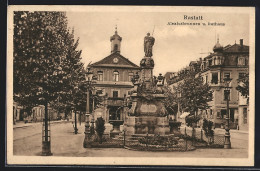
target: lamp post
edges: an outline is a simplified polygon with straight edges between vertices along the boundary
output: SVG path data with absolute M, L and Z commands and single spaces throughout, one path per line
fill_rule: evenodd
M 93 96 L 92 101 L 92 116 L 91 121 L 90 134 L 93 135 L 94 133 L 94 111 L 95 103 L 94 105 L 95 101 L 95 97 L 94 99 L 95 93 L 94 89 L 92 92 L 92 98 Z M 94 75 L 92 79 L 93 79 L 94 81 L 95 77 Z
M 180 102 L 181 94 L 180 90 L 177 90 L 177 106 L 178 108 L 176 120 L 179 121 L 180 117 L 180 112 L 181 114 L 180 109 Z
M 44 99 L 45 110 L 43 122 L 42 139 L 42 155 L 45 156 L 50 156 L 52 155 L 51 151 L 51 147 L 50 124 L 50 116 L 48 108 L 49 104 L 46 97 L 50 95 L 46 92 L 45 96 L 46 94 L 45 98 L 43 95 L 42 99 Z M 45 74 L 43 78 L 40 78 L 40 83 L 42 83 L 45 81 L 42 79 L 46 79 L 46 80 L 51 76 L 57 77 L 56 83 L 58 84 L 62 84 L 63 82 L 61 78 L 63 73 L 63 71 L 61 67 L 59 66 L 53 73 L 52 75 L 46 74 Z M 44 95 L 41 93 L 40 93 L 40 94 Z M 41 89 L 42 91 L 42 88 Z
M 227 124 L 225 128 L 226 132 L 225 131 L 224 147 L 224 148 L 229 149 L 231 148 L 230 134 L 229 130 L 230 132 L 229 121 L 229 105 L 230 95 L 230 91 L 231 87 L 229 86 L 231 81 L 232 81 L 232 79 L 228 77 L 227 77 L 223 79 L 224 81 L 225 86 L 224 87 L 224 95 L 225 99 L 227 102 L 227 109 L 226 116 Z
M 75 116 L 75 124 L 74 133 L 77 134 L 78 133 L 77 122 L 77 115 L 76 108 L 74 108 Z
M 89 100 L 90 102 L 90 96 L 89 92 L 91 87 L 92 82 L 93 74 L 90 70 L 90 67 L 87 67 L 87 70 L 85 74 L 87 85 L 87 91 L 86 108 L 86 113 L 85 117 L 86 115 L 85 122 L 86 122 L 85 125 L 85 136 L 83 144 L 84 149 L 85 148 L 89 147 L 89 143 L 87 142 L 89 142 L 90 134 L 90 119 L 89 121 L 90 113 L 90 108 L 89 104 L 90 106 Z

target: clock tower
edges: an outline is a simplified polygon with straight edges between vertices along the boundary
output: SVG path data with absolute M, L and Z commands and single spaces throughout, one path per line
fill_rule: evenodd
M 122 37 L 119 36 L 117 30 L 117 26 L 115 29 L 115 33 L 114 35 L 110 37 L 111 45 L 111 53 L 120 53 L 120 52 Z

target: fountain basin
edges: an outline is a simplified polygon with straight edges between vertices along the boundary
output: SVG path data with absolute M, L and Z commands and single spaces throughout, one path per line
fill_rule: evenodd
M 126 135 L 143 134 L 153 134 L 166 135 L 170 133 L 169 122 L 167 118 L 168 117 L 164 117 L 146 116 L 137 116 L 139 117 L 133 116 L 128 116 L 124 124 L 124 130 L 126 131 Z
M 115 137 L 115 136 L 120 134 L 121 133 L 120 129 L 120 125 L 121 125 L 125 122 L 122 120 L 109 120 L 109 123 L 113 125 L 113 128 L 110 133 L 110 137 Z

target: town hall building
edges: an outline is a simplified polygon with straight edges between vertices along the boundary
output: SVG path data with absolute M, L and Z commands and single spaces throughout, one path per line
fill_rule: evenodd
M 104 114 L 103 118 L 104 118 L 107 123 L 111 120 L 124 120 L 123 111 L 123 107 L 125 98 L 130 95 L 131 89 L 133 88 L 133 84 L 131 81 L 133 75 L 140 71 L 140 67 L 129 60 L 121 54 L 121 45 L 122 37 L 119 36 L 117 30 L 116 30 L 113 36 L 110 37 L 111 47 L 111 54 L 101 60 L 94 63 L 90 65 L 90 67 L 94 75 L 98 78 L 94 85 L 96 90 L 102 90 L 102 95 L 106 95 L 105 106 L 105 111 L 99 112 Z

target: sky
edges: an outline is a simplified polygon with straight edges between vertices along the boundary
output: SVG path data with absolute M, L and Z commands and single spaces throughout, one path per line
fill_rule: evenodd
M 245 45 L 249 45 L 249 15 L 240 13 L 207 13 L 157 12 L 70 12 L 67 13 L 69 27 L 74 29 L 75 38 L 80 38 L 78 49 L 82 50 L 82 62 L 86 65 L 90 62 L 94 63 L 102 59 L 110 54 L 111 48 L 110 36 L 114 35 L 116 24 L 118 33 L 122 38 L 121 47 L 121 55 L 138 65 L 144 56 L 144 51 L 143 44 L 144 38 L 149 31 L 155 39 L 155 43 L 153 47 L 153 57 L 155 64 L 154 71 L 154 75 L 163 74 L 167 72 L 176 72 L 188 65 L 190 61 L 197 60 L 201 57 L 207 56 L 208 52 L 213 52 L 213 46 L 215 45 L 217 37 L 219 37 L 219 41 L 222 46 L 230 44 L 239 43 L 239 39 L 243 39 Z M 180 22 L 206 23 L 206 26 L 182 26 L 168 25 L 168 22 Z M 202 16 L 204 20 L 184 20 L 184 15 L 191 16 Z M 225 26 L 209 26 L 208 22 L 225 23 Z

